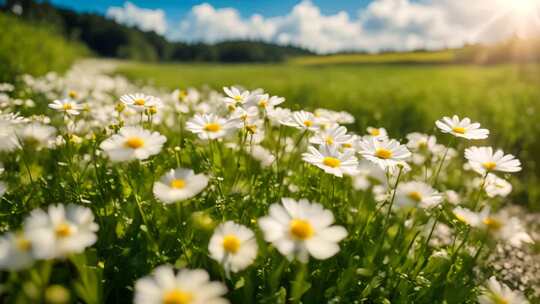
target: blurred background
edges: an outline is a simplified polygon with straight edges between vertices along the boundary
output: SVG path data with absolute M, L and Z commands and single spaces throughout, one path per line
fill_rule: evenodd
M 469 116 L 491 130 L 490 141 L 478 144 L 493 144 L 519 156 L 525 164 L 517 199 L 538 211 L 540 195 L 540 125 L 538 117 L 540 105 L 540 0 L 317 0 L 248 1 L 242 0 L 176 1 L 118 0 L 70 1 L 0 0 L 0 81 L 15 82 L 21 74 L 44 75 L 49 72 L 65 72 L 77 59 L 94 58 L 116 65 L 114 72 L 134 80 L 169 89 L 207 86 L 217 89 L 230 85 L 241 85 L 249 89 L 261 87 L 271 93 L 287 97 L 287 107 L 324 107 L 350 111 L 358 119 L 352 129 L 362 133 L 367 126 L 386 127 L 393 137 L 400 138 L 410 131 L 434 132 L 434 121 L 444 115 Z

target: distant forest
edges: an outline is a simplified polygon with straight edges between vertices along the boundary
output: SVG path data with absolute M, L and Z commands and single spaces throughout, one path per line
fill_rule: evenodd
M 290 46 L 283 46 L 257 41 L 228 41 L 210 45 L 201 43 L 190 44 L 179 42 L 171 42 L 162 36 L 152 31 L 148 32 L 140 30 L 138 28 L 125 26 L 103 16 L 91 13 L 79 13 L 69 9 L 56 7 L 47 2 L 30 0 L 0 0 L 0 10 L 10 14 L 14 5 L 21 5 L 23 11 L 18 16 L 39 26 L 52 27 L 68 39 L 82 42 L 97 55 L 101 56 L 146 61 L 191 61 L 214 62 L 277 62 L 282 61 L 292 56 L 309 55 L 314 53 L 301 48 Z

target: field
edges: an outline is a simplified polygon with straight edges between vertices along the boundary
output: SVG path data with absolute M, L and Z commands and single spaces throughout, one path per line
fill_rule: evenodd
M 365 65 L 324 64 L 303 66 L 295 64 L 255 65 L 155 64 L 125 63 L 117 70 L 129 78 L 169 89 L 192 87 L 200 88 L 207 85 L 215 89 L 231 85 L 242 85 L 249 89 L 262 87 L 270 93 L 286 97 L 288 107 L 323 107 L 339 110 L 347 110 L 357 118 L 353 130 L 364 131 L 367 126 L 385 127 L 394 137 L 401 138 L 407 133 L 416 130 L 434 131 L 434 121 L 442 116 L 455 114 L 470 117 L 492 130 L 489 142 L 521 157 L 528 169 L 523 171 L 520 176 L 524 184 L 516 189 L 515 200 L 535 210 L 539 210 L 540 189 L 539 185 L 540 165 L 540 127 L 535 118 L 540 110 L 540 65 L 502 65 L 486 66 L 464 65 L 413 65 L 409 64 Z M 374 62 L 381 58 L 375 57 Z
M 382 53 L 380 54 L 341 54 L 322 56 L 303 56 L 291 58 L 288 62 L 295 65 L 317 65 L 340 64 L 373 64 L 396 63 L 430 64 L 452 63 L 456 58 L 456 51 L 452 50 L 443 50 L 445 51 L 421 52 Z

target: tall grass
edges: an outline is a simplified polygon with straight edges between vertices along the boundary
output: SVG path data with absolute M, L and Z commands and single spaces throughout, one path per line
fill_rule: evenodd
M 70 67 L 73 62 L 78 58 L 88 54 L 88 50 L 82 45 L 78 43 L 67 41 L 59 34 L 44 25 L 32 24 L 26 23 L 14 17 L 4 14 L 0 14 L 0 28 L 2 32 L 0 36 L 0 81 L 10 81 L 17 75 L 24 73 L 35 75 L 41 75 L 51 71 L 63 71 Z

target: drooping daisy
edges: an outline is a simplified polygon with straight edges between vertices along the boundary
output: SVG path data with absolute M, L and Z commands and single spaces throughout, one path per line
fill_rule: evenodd
M 482 175 L 488 172 L 498 171 L 505 172 L 516 172 L 521 171 L 521 162 L 512 155 L 510 154 L 505 155 L 502 150 L 498 150 L 494 153 L 492 147 L 470 147 L 465 150 L 465 157 L 473 170 Z
M 265 240 L 272 243 L 278 250 L 278 251 L 289 259 L 296 258 L 302 262 L 307 262 L 310 255 L 317 259 L 326 259 L 335 255 L 339 250 L 338 242 L 344 239 L 348 235 L 344 227 L 333 225 L 334 219 L 332 212 L 323 208 L 323 206 L 317 203 L 311 203 L 307 200 L 303 199 L 296 201 L 290 198 L 282 198 L 282 204 L 271 204 L 268 216 L 259 219 L 259 224 L 264 233 Z
M 89 208 L 71 204 L 66 206 L 62 205 L 52 205 L 48 207 L 48 212 L 38 209 L 33 210 L 30 215 L 25 221 L 24 227 L 26 236 L 31 242 L 37 257 L 46 259 L 62 257 L 72 253 L 81 253 L 88 247 L 94 244 L 97 239 L 96 233 L 98 226 L 94 221 L 94 216 Z
M 519 291 L 510 289 L 508 286 L 503 283 L 498 282 L 494 276 L 491 276 L 488 281 L 482 293 L 478 298 L 478 302 L 481 304 L 525 304 L 529 303 L 526 299 L 524 295 Z
M 250 91 L 243 91 L 235 87 L 223 87 L 223 89 L 226 95 L 226 97 L 224 97 L 224 101 L 227 106 L 230 107 L 234 108 L 247 102 L 250 95 Z
M 345 127 L 337 125 L 332 126 L 332 127 L 322 130 L 317 131 L 314 136 L 309 139 L 310 143 L 321 145 L 336 145 L 338 146 L 350 142 L 351 136 L 347 134 L 347 130 Z
M 227 290 L 223 283 L 210 281 L 208 273 L 204 270 L 200 269 L 180 269 L 176 275 L 172 267 L 167 265 L 163 265 L 156 268 L 151 275 L 147 276 L 136 281 L 134 296 L 134 304 L 223 304 L 230 303 L 225 299 L 221 297 L 226 294 Z
M 23 269 L 29 266 L 33 263 L 34 259 L 32 252 L 32 244 L 23 231 L 13 233 L 9 232 L 1 236 L 0 237 L 0 269 L 5 270 L 15 271 Z
M 17 135 L 20 140 L 22 140 L 25 145 L 40 148 L 47 147 L 53 142 L 55 138 L 56 130 L 54 127 L 42 124 L 37 122 L 33 122 L 22 127 L 17 131 Z
M 308 146 L 308 152 L 302 154 L 303 160 L 314 165 L 328 173 L 340 177 L 344 174 L 352 175 L 356 173 L 358 162 L 354 151 L 347 150 L 342 153 L 338 151 L 337 146 L 321 145 L 318 150 L 312 146 Z
M 208 177 L 203 174 L 195 174 L 193 170 L 181 168 L 172 169 L 162 176 L 160 180 L 154 183 L 153 190 L 154 196 L 163 203 L 168 204 L 188 199 L 193 197 L 200 193 L 208 185 Z
M 312 113 L 305 111 L 295 111 L 288 117 L 280 121 L 281 124 L 292 127 L 302 130 L 317 131 L 318 127 L 316 123 L 315 117 Z
M 467 117 L 461 120 L 459 118 L 456 114 L 452 118 L 444 116 L 442 119 L 435 122 L 437 127 L 444 133 L 449 133 L 457 137 L 469 139 L 483 139 L 487 138 L 489 134 L 489 130 L 485 129 L 481 129 L 479 123 L 471 123 L 471 120 Z
M 152 107 L 157 107 L 160 103 L 159 99 L 156 97 L 139 93 L 133 94 L 127 94 L 120 97 L 121 102 L 130 108 L 135 110 L 138 112 L 143 112 Z
M 217 139 L 226 136 L 234 126 L 233 122 L 229 121 L 226 119 L 213 114 L 197 114 L 186 123 L 186 128 L 193 133 L 197 134 L 199 138 L 204 140 L 213 139 Z
M 70 115 L 79 115 L 81 110 L 83 109 L 83 106 L 77 103 L 78 102 L 71 98 L 64 98 L 66 99 L 59 100 L 55 100 L 51 103 L 48 106 L 53 109 Z
M 386 130 L 385 128 L 367 127 L 367 131 L 368 135 L 364 137 L 368 139 L 371 138 L 373 138 L 381 140 L 386 140 L 388 139 L 388 135 Z
M 257 244 L 254 233 L 249 228 L 231 221 L 227 221 L 217 227 L 209 242 L 208 250 L 209 250 L 211 258 L 222 264 L 226 272 L 237 272 L 242 270 L 249 266 L 255 260 L 257 253 Z
M 490 197 L 497 197 L 495 196 L 505 197 L 511 193 L 512 189 L 512 184 L 504 179 L 500 178 L 494 174 L 488 173 L 484 182 L 484 187 L 486 194 Z M 474 179 L 474 185 L 478 187 L 482 184 L 481 178 Z
M 398 164 L 402 164 L 412 155 L 407 148 L 394 139 L 386 140 L 377 139 L 372 137 L 373 138 L 362 139 L 358 144 L 358 152 L 368 160 L 373 162 L 380 166 L 383 170 L 397 166 Z
M 134 159 L 143 160 L 153 155 L 157 154 L 161 151 L 163 144 L 167 141 L 166 137 L 157 132 L 152 132 L 139 126 L 127 126 L 121 128 L 118 133 L 113 135 L 101 143 L 100 147 L 109 157 L 114 162 L 129 161 Z
M 421 182 L 411 181 L 413 182 L 400 183 L 396 190 L 396 205 L 402 207 L 413 207 L 418 206 L 424 208 L 430 208 L 435 206 L 439 204 L 443 199 L 442 195 L 428 184 Z

